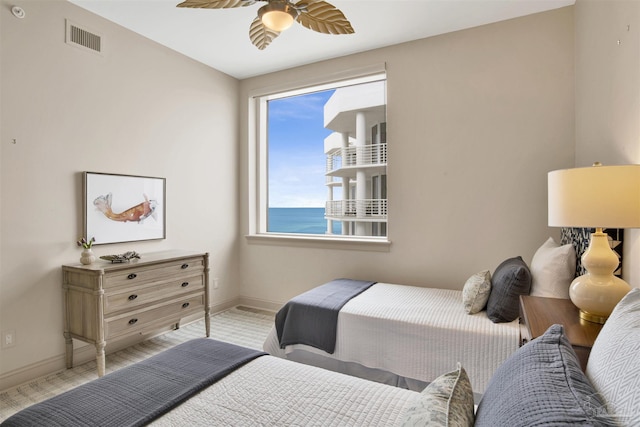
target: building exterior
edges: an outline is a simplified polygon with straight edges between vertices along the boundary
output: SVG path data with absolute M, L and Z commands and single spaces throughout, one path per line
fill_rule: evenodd
M 375 82 L 338 88 L 324 106 L 324 126 L 334 132 L 324 140 L 324 151 L 327 157 L 326 172 L 327 200 L 325 207 L 325 218 L 327 222 L 327 234 L 332 234 L 334 221 L 342 222 L 342 235 L 366 236 L 387 236 L 387 182 L 386 99 L 385 80 Z

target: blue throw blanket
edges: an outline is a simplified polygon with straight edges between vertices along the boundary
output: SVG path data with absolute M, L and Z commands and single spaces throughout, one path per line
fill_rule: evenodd
M 66 426 L 106 426 L 120 427 L 129 426 L 140 426 L 148 423 L 246 363 L 264 354 L 259 351 L 205 338 L 191 340 L 172 348 L 143 361 L 121 369 L 18 412 L 3 422 L 1 426 Z
M 377 282 L 346 279 L 336 279 L 297 296 L 290 300 L 276 315 L 275 324 L 281 349 L 288 345 L 303 344 L 315 347 L 332 354 L 335 350 L 338 314 L 340 310 L 348 301 L 366 290 Z

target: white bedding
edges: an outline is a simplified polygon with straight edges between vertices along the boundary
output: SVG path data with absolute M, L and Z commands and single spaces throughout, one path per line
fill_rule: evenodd
M 274 327 L 265 342 L 264 350 L 273 355 L 305 362 L 324 359 L 330 363 L 317 363 L 322 366 L 340 370 L 335 363 L 331 366 L 331 360 L 376 369 L 373 377 L 361 375 L 373 380 L 382 370 L 402 377 L 428 383 L 460 362 L 468 373 L 475 393 L 483 393 L 495 369 L 519 347 L 520 337 L 519 321 L 498 324 L 494 323 L 482 312 L 472 315 L 466 314 L 463 307 L 461 291 L 417 287 L 384 283 L 378 283 L 348 302 L 341 310 L 338 319 L 336 350 L 333 355 L 306 345 L 292 345 L 280 350 Z
M 262 356 L 243 366 L 152 423 L 153 426 L 208 426 L 217 425 L 254 426 L 283 426 L 287 425 L 308 426 L 389 426 L 400 425 L 408 409 L 416 405 L 418 401 L 424 398 L 420 393 L 367 381 L 333 372 L 268 356 Z

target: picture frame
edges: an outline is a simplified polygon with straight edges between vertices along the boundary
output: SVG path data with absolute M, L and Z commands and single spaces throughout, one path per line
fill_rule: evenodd
M 157 177 L 115 174 L 92 172 L 83 172 L 83 224 L 84 236 L 88 239 L 95 238 L 95 245 L 151 240 L 166 239 L 166 179 Z

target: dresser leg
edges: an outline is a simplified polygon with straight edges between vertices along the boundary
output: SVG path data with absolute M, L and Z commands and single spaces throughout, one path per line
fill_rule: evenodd
M 100 377 L 104 376 L 105 372 L 105 349 L 106 343 L 104 342 L 100 342 L 102 343 L 96 343 L 96 360 L 97 364 L 98 376 Z
M 66 368 L 70 370 L 73 366 L 73 343 L 70 332 L 64 332 L 66 353 Z

